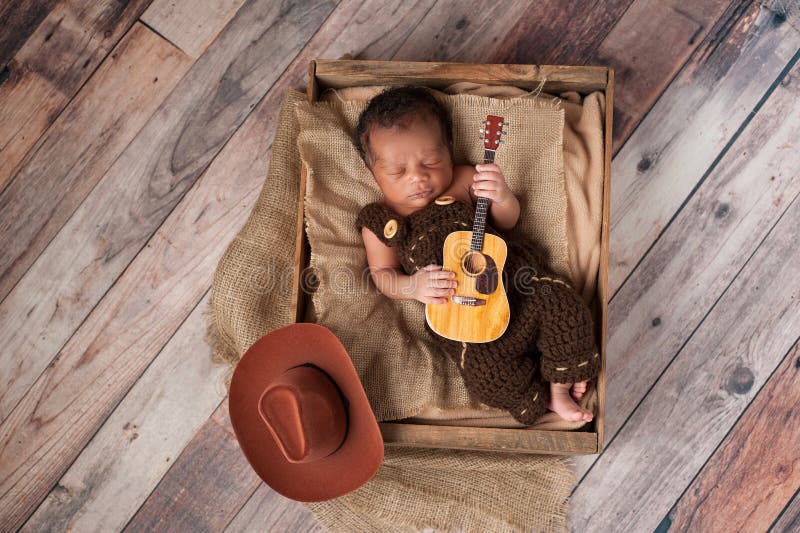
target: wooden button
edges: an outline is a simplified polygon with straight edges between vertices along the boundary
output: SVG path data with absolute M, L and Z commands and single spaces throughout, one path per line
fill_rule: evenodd
M 435 199 L 435 203 L 438 205 L 448 205 L 454 202 L 454 197 L 449 195 L 444 195 L 446 196 L 442 196 Z
M 391 238 L 396 235 L 397 229 L 397 221 L 394 219 L 390 219 L 385 225 L 383 233 L 386 238 Z

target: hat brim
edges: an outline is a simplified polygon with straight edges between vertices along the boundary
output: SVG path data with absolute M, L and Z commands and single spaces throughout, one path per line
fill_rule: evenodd
M 384 457 L 384 445 L 378 424 L 349 355 L 339 340 L 329 329 L 314 323 L 295 323 L 275 330 L 263 336 L 250 347 L 237 364 L 230 384 L 229 409 L 232 426 L 245 457 L 262 480 L 277 492 L 293 500 L 305 502 L 322 501 L 343 495 L 366 483 L 375 475 Z M 330 375 L 348 401 L 348 428 L 343 444 L 333 453 L 325 458 L 305 463 L 290 463 L 282 454 L 258 412 L 259 399 L 266 386 L 285 371 L 306 363 L 312 363 Z

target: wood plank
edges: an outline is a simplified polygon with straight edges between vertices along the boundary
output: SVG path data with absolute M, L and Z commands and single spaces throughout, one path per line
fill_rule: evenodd
M 126 531 L 151 531 L 155 529 L 216 531 L 221 529 L 239 531 L 325 531 L 306 507 L 277 493 L 261 481 L 246 461 L 233 432 L 227 408 L 227 401 L 223 401 L 207 424 L 197 434 L 126 528 Z M 217 491 L 224 491 L 228 496 L 225 505 L 221 505 Z M 210 490 L 204 489 L 209 476 L 215 476 Z M 197 469 L 197 463 L 203 463 L 204 469 Z M 247 504 L 241 512 L 239 510 L 246 501 Z M 172 502 L 177 498 L 177 507 Z M 176 488 L 187 487 L 192 490 Z
M 603 67 L 572 67 L 544 65 L 493 65 L 470 63 L 431 63 L 407 61 L 347 60 L 343 61 L 319 59 L 316 63 L 316 76 L 322 90 L 328 87 L 339 88 L 361 86 L 398 84 L 423 84 L 429 87 L 443 88 L 460 81 L 468 81 L 481 84 L 494 83 L 501 79 L 504 83 L 531 90 L 539 86 L 542 80 L 546 80 L 544 90 L 559 92 L 570 90 L 586 90 L 591 91 L 605 89 L 607 82 L 607 70 Z
M 151 264 L 164 255 L 163 242 L 172 241 L 172 246 L 182 246 L 188 263 L 195 267 L 190 271 L 184 271 L 181 276 L 160 276 L 161 284 L 152 287 L 153 294 L 144 294 L 142 298 L 151 299 L 154 293 L 169 293 L 171 305 L 195 305 L 194 292 L 176 291 L 176 284 L 199 289 L 203 287 L 208 288 L 213 271 L 222 253 L 248 215 L 264 182 L 264 171 L 269 159 L 269 151 L 264 151 L 264 145 L 270 145 L 270 137 L 274 132 L 277 108 L 272 99 L 282 97 L 279 90 L 264 99 L 215 160 L 186 200 L 189 210 L 182 203 L 173 215 L 181 214 L 182 223 L 178 229 L 168 222 L 163 229 L 170 232 L 157 234 L 140 254 L 131 269 L 135 270 L 139 261 Z M 139 476 L 126 477 L 124 485 L 94 486 L 90 501 L 79 501 L 87 496 L 73 490 L 66 493 L 59 486 L 71 486 L 69 471 L 58 483 L 45 501 L 57 499 L 63 514 L 58 518 L 63 521 L 75 515 L 79 521 L 89 514 L 83 507 L 102 507 L 106 493 L 110 491 L 117 500 L 125 500 L 127 508 L 136 510 L 162 476 L 164 465 L 157 461 L 137 464 Z M 194 322 L 196 312 L 206 310 L 207 301 L 202 301 L 176 335 L 180 339 L 175 347 L 176 339 L 172 339 L 153 364 L 165 358 L 177 357 L 176 352 L 190 354 L 193 359 L 207 360 L 209 350 L 203 339 L 204 334 Z M 209 210 L 217 202 L 224 202 L 227 210 L 224 216 L 224 225 L 202 234 L 196 234 L 195 220 L 220 220 L 222 215 Z M 152 323 L 165 323 L 165 316 L 171 327 L 177 327 L 183 319 L 183 312 L 166 309 L 156 309 L 153 314 Z M 146 285 L 149 274 L 144 271 L 140 277 L 132 274 L 125 279 L 132 289 Z M 209 259 L 198 263 L 191 253 L 198 248 L 198 241 L 210 255 Z M 103 424 L 100 433 L 118 431 L 118 424 L 112 425 L 113 416 Z M 146 430 L 144 423 L 138 425 L 139 440 L 153 438 Z M 179 454 L 180 448 L 168 449 L 174 458 Z M 77 459 L 76 465 L 91 447 L 91 443 Z M 154 355 L 148 351 L 140 354 L 143 359 Z M 204 190 L 203 197 L 193 196 L 195 192 Z M 206 470 L 199 470 L 197 475 L 206 476 Z M 160 438 L 159 429 L 153 428 L 156 433 L 155 438 Z M 186 332 L 186 324 L 193 324 L 190 331 Z M 143 335 L 150 335 L 154 333 L 152 328 Z M 238 176 L 238 181 L 232 181 L 230 176 Z M 135 384 L 138 389 L 144 377 Z M 215 387 L 223 386 L 221 382 L 216 382 Z M 197 219 L 201 213 L 209 215 Z M 158 390 L 151 390 L 151 394 L 158 394 Z M 195 394 L 204 394 L 199 389 Z M 92 513 L 101 513 L 99 508 Z
M 262 483 L 229 525 L 225 528 L 226 532 L 274 531 L 326 533 L 327 529 L 321 525 L 305 505 L 285 497 L 271 489 L 268 485 Z
M 54 488 L 23 527 L 21 531 L 41 531 L 51 529 L 81 531 L 97 530 L 120 531 L 135 513 L 196 433 L 208 420 L 226 396 L 226 391 L 221 379 L 224 369 L 211 363 L 209 347 L 197 342 L 205 335 L 208 292 L 180 328 L 83 450 Z
M 15 291 L 29 283 L 40 292 L 43 279 L 59 279 L 59 288 L 45 301 L 57 301 L 59 294 L 72 299 L 69 317 L 88 312 L 193 184 L 309 36 L 328 14 L 323 5 L 301 6 L 284 12 L 267 0 L 246 4 L 207 52 L 196 63 L 19 284 Z M 185 207 L 175 212 L 150 244 L 151 248 L 108 294 L 0 427 L 0 504 L 2 525 L 21 522 L 44 496 L 178 326 L 162 317 L 184 317 L 208 288 L 210 277 L 200 287 L 190 281 L 195 268 L 206 275 L 213 271 L 222 250 L 237 232 L 226 215 L 240 207 L 225 204 L 253 191 L 236 189 L 237 173 L 231 171 L 224 183 L 215 183 L 190 194 Z M 197 242 L 221 243 L 216 251 L 199 248 Z M 277 37 L 283 48 L 272 55 Z M 272 20 L 269 31 L 264 32 L 264 20 Z M 234 82 L 240 84 L 240 91 L 230 90 Z M 168 237 L 182 234 L 177 244 Z M 80 301 L 76 297 L 76 286 L 82 289 Z M 190 296 L 172 296 L 194 291 Z
M 776 22 L 774 12 L 755 3 L 708 56 L 699 51 L 636 128 L 635 142 L 627 142 L 614 159 L 611 210 L 609 286 L 613 304 L 613 296 L 692 192 L 695 187 L 714 166 L 718 155 L 737 135 L 764 94 L 782 74 L 784 67 L 792 60 L 800 46 L 800 33 L 788 24 Z
M 766 531 L 800 487 L 800 456 L 797 451 L 800 440 L 800 375 L 800 343 L 796 343 L 747 409 L 720 447 L 690 485 L 662 523 L 677 531 L 697 530 L 702 531 Z M 747 385 L 738 380 L 735 385 Z
M 769 532 L 780 533 L 792 533 L 800 530 L 800 491 L 798 491 L 790 503 L 786 507 L 778 517 Z
M 488 17 L 485 4 L 480 2 L 438 2 L 429 8 L 429 12 L 396 53 L 396 58 L 418 61 L 448 61 L 468 63 L 491 63 L 557 65 L 585 65 L 593 62 L 595 52 L 600 43 L 628 8 L 633 0 L 619 0 L 604 2 L 578 1 L 567 3 L 552 0 L 536 2 L 509 1 L 502 4 L 502 9 L 494 9 Z M 387 58 L 387 54 L 366 54 L 362 57 Z M 561 38 L 565 28 L 569 28 L 570 39 Z
M 541 454 L 575 455 L 595 453 L 597 448 L 597 438 L 595 433 L 583 431 L 555 431 L 526 429 L 441 426 L 405 423 L 387 423 L 383 422 L 379 424 L 385 444 L 395 446 L 428 447 L 474 450 L 488 450 L 530 454 L 532 449 Z
M 596 57 L 597 50 L 614 26 L 621 23 L 621 17 L 627 17 L 629 8 L 636 0 L 611 0 L 602 2 L 578 1 L 541 0 L 536 2 L 529 2 L 525 11 L 506 32 L 502 32 L 492 36 L 497 39 L 496 45 L 489 48 L 486 62 L 495 63 L 571 65 L 582 65 L 615 66 L 601 63 Z M 465 17 L 464 29 L 469 28 L 469 17 Z M 650 72 L 644 71 L 638 74 L 646 77 Z M 568 38 L 563 38 L 568 28 Z M 459 37 L 457 32 L 453 32 L 455 38 Z M 628 43 L 635 46 L 641 43 Z
M 0 89 L 0 152 L 2 156 L 0 167 L 0 190 L 5 187 L 26 155 L 108 54 L 152 0 L 133 0 L 122 3 L 112 0 L 70 0 L 56 4 L 44 20 L 12 59 L 6 64 Z M 23 9 L 27 5 L 19 5 L 16 9 Z
M 742 134 L 726 153 L 713 172 L 702 184 L 609 305 L 609 323 L 607 383 L 606 441 L 612 439 L 674 357 L 704 320 L 709 310 L 719 305 L 718 300 L 776 221 L 784 214 L 788 204 L 800 191 L 800 179 L 795 170 L 800 163 L 800 153 L 787 149 L 800 132 L 800 108 L 794 105 L 800 93 L 800 84 L 791 82 L 800 72 L 800 65 L 796 63 L 785 85 L 778 85 Z M 578 457 L 575 461 L 580 475 L 587 471 L 596 457 Z
M 676 0 L 665 2 L 661 0 L 623 0 L 612 2 L 565 2 L 550 1 L 530 3 L 528 8 L 506 35 L 500 34 L 500 39 L 487 62 L 534 64 L 604 65 L 615 69 L 617 105 L 614 109 L 613 149 L 615 154 L 693 52 L 725 37 L 732 22 L 742 17 L 746 5 L 752 4 L 752 0 L 738 0 L 731 3 L 708 0 L 689 4 Z M 568 26 L 570 39 L 559 38 Z M 655 34 L 659 35 L 658 40 L 646 37 Z M 470 26 L 467 17 L 465 29 Z M 537 31 L 529 31 L 533 25 Z
M 664 373 L 571 496 L 570 523 L 578 530 L 653 530 L 722 440 L 796 341 L 800 328 L 800 287 L 795 283 L 800 277 L 800 249 L 796 245 L 796 228 L 800 226 L 800 200 L 795 196 L 782 217 L 669 367 Z
M 190 57 L 197 58 L 205 51 L 208 46 L 231 19 L 242 5 L 245 0 L 209 0 L 176 2 L 172 0 L 155 0 L 143 14 L 141 20 L 179 48 Z
M 614 113 L 614 140 L 618 149 L 694 52 L 698 47 L 702 50 L 718 44 L 720 40 L 728 38 L 732 25 L 740 22 L 748 9 L 753 13 L 753 0 L 736 0 L 730 1 L 708 0 L 688 2 L 681 0 L 641 0 L 633 3 L 620 21 L 611 31 L 597 51 L 595 61 L 613 66 L 617 82 Z
M 192 64 L 188 57 L 141 24 L 136 23 L 49 129 L 25 159 L 16 177 L 0 194 L 0 241 L 5 243 L 0 252 L 0 302 L 7 295 L 147 121 Z M 0 325 L 0 337 L 8 341 L 9 351 L 0 357 L 0 421 L 6 416 L 11 407 L 3 398 L 16 386 L 14 382 L 27 363 L 20 368 L 7 358 L 28 342 L 23 332 L 46 326 L 50 316 L 27 315 L 22 311 L 36 305 L 35 294 L 29 294 L 27 300 L 14 302 L 15 313 L 10 313 Z
M 229 92 L 225 70 L 232 64 L 235 69 L 250 55 L 264 54 L 258 47 L 268 47 L 273 34 L 266 34 L 243 52 L 226 41 L 239 39 L 235 31 L 260 32 L 260 27 L 236 28 L 219 46 L 195 64 L 112 166 L 102 180 L 0 306 L 0 316 L 4 316 L 2 331 L 4 338 L 17 339 L 12 353 L 2 353 L 2 370 L 21 368 L 8 373 L 13 385 L 3 394 L 0 412 L 4 419 L 62 346 L 201 173 L 289 60 L 279 57 L 265 62 L 259 69 L 264 77 L 245 94 Z M 294 46 L 299 48 L 313 27 L 294 33 Z M 228 97 L 227 113 L 218 114 L 217 109 Z M 284 25 L 294 23 L 284 20 L 273 31 L 285 31 Z M 42 335 L 31 338 L 28 331 L 43 331 Z
M 169 474 L 162 479 L 157 488 L 148 498 L 124 529 L 127 532 L 146 531 L 220 531 L 233 519 L 241 504 L 263 483 L 250 466 L 239 448 L 227 416 L 227 402 L 223 401 L 217 413 L 207 421 L 170 469 Z M 203 472 L 202 483 L 194 483 L 198 470 Z
M 0 65 L 5 70 L 7 64 L 18 50 L 36 29 L 41 22 L 46 17 L 58 0 L 18 0 L 0 5 L 0 27 L 4 28 L 0 36 Z M 0 74 L 1 79 L 4 74 Z

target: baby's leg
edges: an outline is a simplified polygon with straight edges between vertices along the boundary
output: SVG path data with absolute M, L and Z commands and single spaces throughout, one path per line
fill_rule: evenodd
M 550 394 L 549 384 L 541 379 L 538 369 L 538 362 L 526 353 L 514 350 L 507 342 L 482 343 L 476 344 L 457 343 L 453 341 L 443 342 L 452 359 L 458 366 L 467 389 L 471 395 L 488 406 L 506 410 L 517 420 L 526 425 L 534 424 L 546 412 Z
M 592 420 L 593 414 L 589 411 L 579 406 L 575 400 L 574 395 L 579 393 L 578 400 L 582 396 L 586 389 L 586 381 L 575 383 L 550 383 L 550 401 L 546 407 L 555 412 L 564 419 L 570 421 L 583 421 L 588 422 Z

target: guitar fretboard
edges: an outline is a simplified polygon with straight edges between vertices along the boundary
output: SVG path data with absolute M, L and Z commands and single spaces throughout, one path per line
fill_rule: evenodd
M 489 199 L 485 197 L 479 197 L 476 203 L 476 210 L 472 232 L 472 236 L 470 249 L 473 251 L 481 251 L 483 244 L 485 227 L 489 204 Z M 484 164 L 494 163 L 495 150 L 484 149 Z

